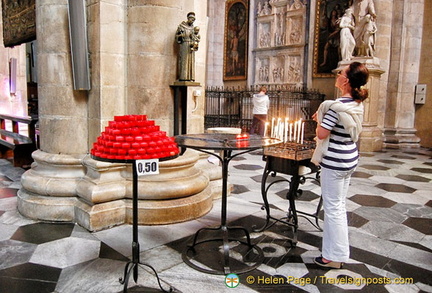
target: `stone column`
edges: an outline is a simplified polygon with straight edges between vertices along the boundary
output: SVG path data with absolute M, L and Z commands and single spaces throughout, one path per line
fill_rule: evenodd
M 386 112 L 384 124 L 384 147 L 392 148 L 419 147 L 420 140 L 416 135 L 416 130 L 414 126 L 415 118 L 414 91 L 419 78 L 419 74 L 421 51 L 422 25 L 423 21 L 424 5 L 423 0 L 415 1 L 394 0 L 393 5 L 392 34 L 390 62 L 388 86 L 386 101 Z
M 18 194 L 18 209 L 24 215 L 32 218 L 69 221 L 73 219 L 77 181 L 85 174 L 80 160 L 88 151 L 87 92 L 73 90 L 73 85 L 68 27 L 67 7 L 67 0 L 50 1 L 46 0 L 39 0 L 36 4 L 38 47 L 38 85 L 39 105 L 40 149 L 33 154 L 34 162 L 32 169 L 25 173 L 22 178 L 23 187 Z
M 126 113 L 127 91 L 127 78 L 126 74 L 127 66 L 127 34 L 126 30 L 127 26 L 127 0 L 118 0 L 114 1 L 93 1 L 87 8 L 88 21 L 89 51 L 91 55 L 91 76 L 92 88 L 89 94 L 88 104 L 89 120 L 89 149 L 91 149 L 93 143 L 107 124 L 116 115 L 123 115 Z
M 55 221 L 73 221 L 92 231 L 131 222 L 132 196 L 132 180 L 130 164 L 114 164 L 92 160 L 88 153 L 96 139 L 115 115 L 136 114 L 145 114 L 170 135 L 173 119 L 173 96 L 169 85 L 175 78 L 176 55 L 174 48 L 174 37 L 178 24 L 185 19 L 188 12 L 195 10 L 202 35 L 206 35 L 206 2 L 189 0 L 178 3 L 153 5 L 147 1 L 116 0 L 110 1 L 86 1 L 87 24 L 92 88 L 88 92 L 73 90 L 68 21 L 68 0 L 53 1 L 42 0 L 37 2 L 38 66 L 41 143 L 41 149 L 32 154 L 36 163 L 22 177 L 22 188 L 18 195 L 18 209 L 24 215 L 31 218 Z M 208 181 L 216 179 L 215 173 L 205 172 L 194 166 L 201 158 L 196 154 L 188 154 L 171 161 L 160 162 L 160 174 L 139 180 L 139 224 L 165 224 L 194 219 L 203 215 L 211 209 L 214 192 L 213 185 Z M 194 97 L 193 92 L 202 88 L 192 88 L 188 97 L 191 131 L 203 133 L 203 95 Z M 204 83 L 206 41 L 204 37 L 197 58 L 196 71 L 200 83 Z

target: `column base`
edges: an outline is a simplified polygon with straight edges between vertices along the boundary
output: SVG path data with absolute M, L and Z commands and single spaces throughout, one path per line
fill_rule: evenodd
M 75 222 L 90 231 L 96 231 L 127 223 L 132 224 L 132 180 L 130 164 L 113 164 L 96 161 L 87 156 L 82 159 L 64 155 L 49 154 L 38 150 L 34 156 L 35 162 L 31 169 L 22 176 L 22 182 L 23 188 L 19 190 L 17 199 L 19 212 L 26 217 L 37 220 L 63 222 Z M 139 179 L 138 220 L 139 225 L 158 225 L 176 223 L 196 219 L 208 213 L 212 208 L 214 196 L 220 193 L 220 168 L 208 162 L 205 158 L 198 164 L 200 157 L 198 152 L 188 151 L 184 155 L 172 160 L 160 162 L 160 175 L 143 176 Z
M 417 129 L 389 129 L 384 129 L 384 144 L 383 144 L 385 148 L 393 149 L 416 148 L 420 148 L 420 138 L 415 135 Z
M 17 207 L 19 212 L 26 217 L 31 219 L 38 220 L 61 222 L 74 222 L 75 219 L 74 212 L 75 205 L 79 202 L 76 197 L 53 197 L 33 194 L 23 189 L 20 189 L 17 194 Z
M 381 151 L 383 146 L 383 142 L 382 131 L 377 127 L 371 127 L 363 126 L 363 130 L 360 136 L 359 142 L 358 143 L 360 152 L 372 152 Z

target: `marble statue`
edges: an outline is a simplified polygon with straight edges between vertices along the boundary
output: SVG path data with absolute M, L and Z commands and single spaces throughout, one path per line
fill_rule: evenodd
M 342 60 L 351 60 L 356 45 L 355 40 L 353 34 L 354 27 L 353 10 L 349 7 L 345 12 L 340 21 L 339 26 L 341 28 L 340 33 L 340 51 Z
M 375 36 L 376 28 L 375 20 L 376 18 L 376 13 L 374 4 L 373 0 L 354 0 L 354 1 L 351 7 L 353 14 L 355 25 L 354 31 L 353 33 L 356 44 L 356 56 L 373 56 L 374 47 L 373 45 Z
M 375 45 L 375 40 L 377 29 L 375 22 L 375 21 L 372 20 L 371 15 L 368 15 L 364 18 L 366 18 L 366 23 L 364 31 L 361 45 L 362 45 L 361 49 L 360 54 L 361 55 L 369 57 L 374 57 Z
M 198 49 L 198 44 L 200 40 L 199 27 L 194 27 L 195 15 L 194 11 L 187 14 L 187 21 L 183 21 L 178 27 L 176 33 L 175 39 L 180 46 L 178 56 L 178 81 L 195 81 L 195 53 Z

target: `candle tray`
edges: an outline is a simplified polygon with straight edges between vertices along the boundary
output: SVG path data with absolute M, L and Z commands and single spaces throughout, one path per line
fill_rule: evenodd
M 299 161 L 309 159 L 311 159 L 316 146 L 315 141 L 304 141 L 303 145 L 299 143 L 289 142 L 285 143 L 274 146 L 266 147 L 264 149 L 264 156 L 270 156 Z

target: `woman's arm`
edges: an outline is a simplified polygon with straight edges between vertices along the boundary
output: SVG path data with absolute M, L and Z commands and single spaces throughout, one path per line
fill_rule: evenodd
M 324 139 L 328 137 L 330 133 L 330 131 L 326 129 L 319 125 L 320 122 L 318 120 L 318 113 L 316 112 L 312 115 L 312 119 L 316 122 L 318 123 L 316 130 L 316 135 L 318 138 L 319 139 Z
M 328 130 L 319 125 L 318 125 L 316 129 L 316 137 L 317 135 L 318 139 L 322 139 L 320 140 L 327 138 L 330 134 L 330 130 Z

